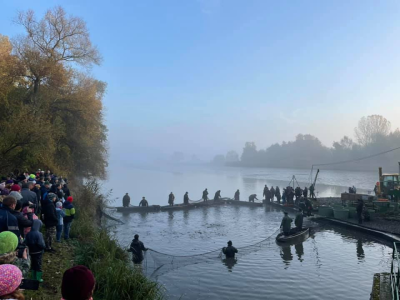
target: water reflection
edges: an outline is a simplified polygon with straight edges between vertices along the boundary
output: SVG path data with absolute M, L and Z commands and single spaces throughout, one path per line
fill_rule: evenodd
M 169 210 L 168 213 L 168 222 L 170 225 L 171 226 L 173 225 L 174 213 L 173 211 Z
M 139 214 L 141 218 L 141 221 L 146 221 L 148 214 L 147 212 L 140 212 Z
M 358 239 L 357 242 L 357 256 L 359 261 L 364 261 L 365 256 L 363 248 L 362 240 L 360 239 Z
M 301 257 L 304 256 L 304 251 L 303 244 L 302 242 L 295 245 L 295 250 L 298 257 L 298 259 L 301 263 L 304 259 Z
M 187 224 L 188 226 L 189 216 L 189 211 L 190 211 L 189 209 L 185 209 L 184 211 L 183 209 L 183 218 L 186 226 Z
M 237 262 L 237 259 L 235 258 L 226 258 L 222 260 L 224 265 L 226 266 L 229 272 L 232 272 L 232 270 L 234 266 Z
M 281 246 L 281 249 L 280 254 L 283 261 L 286 266 L 288 266 L 290 265 L 290 260 L 291 262 L 293 260 L 293 256 L 291 252 L 291 249 L 290 245 Z M 288 267 L 285 267 L 285 268 L 286 269 Z

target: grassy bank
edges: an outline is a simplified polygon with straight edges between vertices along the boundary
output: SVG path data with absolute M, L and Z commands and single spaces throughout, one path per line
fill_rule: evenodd
M 27 299 L 41 300 L 60 299 L 61 276 L 65 270 L 73 265 L 81 264 L 86 266 L 92 270 L 96 278 L 96 288 L 94 300 L 109 300 L 122 299 L 126 300 L 141 299 L 162 299 L 162 294 L 159 286 L 131 267 L 130 260 L 127 252 L 120 248 L 117 242 L 106 229 L 100 229 L 100 221 L 101 209 L 105 202 L 105 198 L 101 193 L 97 181 L 89 181 L 86 185 L 73 189 L 74 203 L 77 213 L 71 229 L 72 241 L 58 246 L 59 251 L 55 254 L 45 254 L 43 261 L 44 275 L 45 282 L 39 291 L 27 293 Z M 60 267 L 54 268 L 54 264 Z

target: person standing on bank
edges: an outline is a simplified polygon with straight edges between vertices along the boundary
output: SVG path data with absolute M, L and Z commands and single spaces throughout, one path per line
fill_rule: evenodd
M 202 198 L 204 202 L 208 200 L 208 192 L 207 188 L 203 191 Z
M 235 258 L 235 254 L 239 252 L 238 251 L 235 247 L 232 246 L 232 241 L 228 241 L 227 245 L 228 245 L 227 247 L 223 247 L 222 250 L 223 254 L 225 254 L 226 258 Z
M 129 207 L 130 205 L 130 195 L 129 197 L 128 193 L 126 193 L 123 198 L 123 207 Z
M 144 259 L 143 252 L 148 250 L 144 245 L 139 239 L 139 235 L 137 234 L 135 234 L 134 239 L 133 239 L 129 249 L 128 252 L 132 252 L 132 259 L 135 264 L 141 263 L 143 260 Z
M 64 203 L 63 206 L 65 213 L 65 217 L 63 218 L 64 228 L 64 239 L 67 240 L 69 239 L 70 227 L 71 229 L 72 222 L 75 216 L 76 211 L 75 210 L 73 203 L 72 205 L 73 199 L 72 195 L 71 197 L 70 195 Z
M 45 244 L 46 248 L 45 251 L 51 252 L 55 252 L 55 251 L 52 247 L 52 243 L 53 239 L 56 234 L 56 227 L 58 223 L 56 210 L 55 206 L 55 202 L 57 198 L 56 194 L 52 193 L 49 193 L 42 209 L 42 218 L 46 228 L 45 239 Z

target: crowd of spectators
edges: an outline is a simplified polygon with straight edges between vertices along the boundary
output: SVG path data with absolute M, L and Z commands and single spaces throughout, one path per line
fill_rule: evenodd
M 43 282 L 42 257 L 45 251 L 52 255 L 57 252 L 53 242 L 69 241 L 70 235 L 70 229 L 75 216 L 75 210 L 67 179 L 51 173 L 39 170 L 33 173 L 11 174 L 1 179 L 0 184 L 0 299 L 25 300 L 23 293 L 24 280 Z M 83 266 L 77 266 L 65 271 L 61 288 L 63 300 L 91 300 L 95 285 L 95 280 L 91 271 Z M 44 237 L 42 231 L 43 223 L 45 231 Z

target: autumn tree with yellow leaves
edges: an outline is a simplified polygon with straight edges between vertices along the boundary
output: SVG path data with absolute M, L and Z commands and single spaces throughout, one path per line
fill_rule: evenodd
M 0 35 L 0 127 L 2 131 L 0 138 L 0 173 L 4 174 L 13 171 L 31 170 L 37 168 L 47 168 L 66 175 L 104 177 L 107 164 L 107 151 L 106 146 L 107 130 L 104 125 L 102 100 L 107 84 L 92 77 L 89 72 L 92 65 L 100 65 L 101 57 L 96 47 L 92 45 L 86 25 L 82 19 L 68 15 L 60 6 L 46 12 L 43 19 L 37 20 L 32 10 L 18 14 L 16 22 L 25 29 L 25 34 L 9 40 L 6 36 Z

